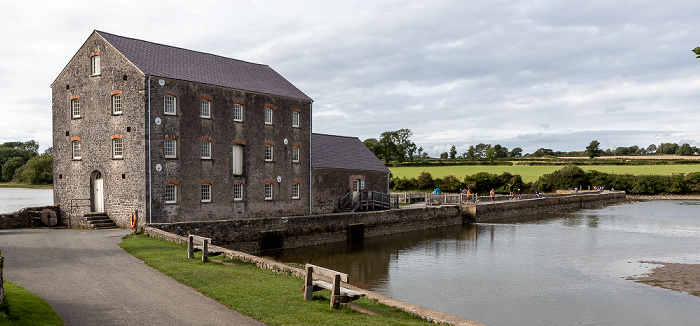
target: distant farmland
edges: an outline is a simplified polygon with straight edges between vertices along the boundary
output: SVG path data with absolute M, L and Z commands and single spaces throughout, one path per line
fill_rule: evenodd
M 483 166 L 475 165 L 473 166 L 432 166 L 410 167 L 389 167 L 392 173 L 392 177 L 407 178 L 415 178 L 419 176 L 421 172 L 429 172 L 433 178 L 442 178 L 447 175 L 453 175 L 461 180 L 467 175 L 471 175 L 480 172 L 485 172 L 499 175 L 505 172 L 520 175 L 524 182 L 534 182 L 542 175 L 561 169 L 564 166 L 522 166 L 518 165 L 510 166 Z M 676 173 L 683 173 L 700 172 L 700 164 L 696 165 L 693 164 L 689 165 L 614 165 L 580 166 L 585 171 L 595 170 L 601 172 L 619 174 L 648 175 L 670 175 Z

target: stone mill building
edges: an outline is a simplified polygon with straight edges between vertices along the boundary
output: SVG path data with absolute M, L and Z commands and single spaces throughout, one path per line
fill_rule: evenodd
M 310 213 L 310 149 L 312 100 L 269 66 L 119 36 L 95 30 L 52 84 L 54 164 L 54 203 L 61 206 L 64 215 L 91 212 L 105 212 L 121 226 L 127 226 L 132 212 L 138 210 L 143 221 L 150 222 L 257 217 L 272 215 L 301 215 Z

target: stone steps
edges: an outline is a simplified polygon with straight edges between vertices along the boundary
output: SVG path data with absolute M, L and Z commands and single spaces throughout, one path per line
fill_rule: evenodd
M 90 225 L 94 229 L 117 229 L 118 227 L 112 219 L 105 213 L 98 213 L 92 212 L 94 213 L 88 213 L 84 214 L 85 219 Z

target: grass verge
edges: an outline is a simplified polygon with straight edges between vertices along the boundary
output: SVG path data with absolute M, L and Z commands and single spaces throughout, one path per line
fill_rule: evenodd
M 52 184 L 44 185 L 32 185 L 23 183 L 11 182 L 0 182 L 0 188 L 21 188 L 42 189 L 52 189 L 53 185 Z
M 63 320 L 43 299 L 19 286 L 9 282 L 4 282 L 5 297 L 1 306 L 0 304 L 0 325 L 64 325 Z
M 341 305 L 341 309 L 333 309 L 329 307 L 330 292 L 325 290 L 315 293 L 313 300 L 305 301 L 302 297 L 303 280 L 289 275 L 279 274 L 269 270 L 260 269 L 252 264 L 216 257 L 211 258 L 235 263 L 235 265 L 224 265 L 213 262 L 201 263 L 201 252 L 198 259 L 186 259 L 186 246 L 143 235 L 129 235 L 119 245 L 126 251 L 143 261 L 148 265 L 171 277 L 179 282 L 189 286 L 239 312 L 271 325 L 346 325 L 350 324 L 365 325 L 425 325 L 430 324 L 399 309 L 380 304 L 365 298 L 353 302 L 359 307 L 377 315 L 364 314 Z

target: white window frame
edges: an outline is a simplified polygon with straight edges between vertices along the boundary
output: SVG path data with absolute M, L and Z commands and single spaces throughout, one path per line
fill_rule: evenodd
M 177 97 L 172 95 L 165 95 L 164 98 L 164 114 L 167 115 L 177 115 Z
M 274 199 L 273 192 L 273 184 L 271 183 L 265 183 L 265 189 L 264 187 L 265 194 L 263 195 L 265 195 L 264 199 L 267 200 L 272 200 Z
M 211 159 L 211 141 L 206 140 L 202 140 L 204 141 L 201 141 L 201 159 Z
M 244 156 L 243 158 L 244 153 L 244 149 L 243 145 L 234 144 L 232 148 L 232 174 L 235 175 L 243 175 L 243 170 Z
M 234 201 L 243 201 L 243 190 L 244 192 L 243 184 L 241 183 L 237 183 L 233 185 L 233 197 Z
M 296 128 L 300 127 L 299 122 L 300 124 L 300 112 L 296 111 L 292 111 L 292 127 L 296 127 Z
M 200 198 L 202 203 L 208 203 L 212 201 L 212 199 L 211 184 L 201 184 L 201 196 Z
M 70 104 L 71 102 L 71 117 L 74 118 L 79 118 L 81 117 L 80 110 L 80 99 L 78 98 L 74 98 L 76 99 L 71 99 Z
M 273 109 L 271 108 L 265 108 L 265 124 L 268 125 L 272 125 L 273 117 Z
M 164 141 L 164 154 L 165 158 L 177 158 L 177 141 L 176 139 L 166 138 Z
M 211 101 L 207 99 L 200 99 L 200 117 L 203 118 L 211 118 Z
M 299 199 L 300 197 L 300 184 L 298 183 L 293 183 L 292 186 L 292 199 Z
M 122 159 L 123 157 L 123 139 L 121 138 L 116 138 L 112 139 L 112 158 L 117 159 Z
M 274 145 L 265 144 L 265 161 L 268 162 L 272 162 L 274 158 Z
M 115 115 L 121 115 L 122 113 L 122 107 L 121 94 L 114 94 L 116 95 L 112 95 L 112 114 Z
M 101 64 L 100 55 L 95 55 L 91 57 L 91 76 L 96 76 L 101 74 Z
M 234 104 L 233 113 L 233 120 L 237 122 L 243 122 L 243 106 L 240 104 Z
M 81 140 L 74 140 L 70 143 L 72 143 L 72 156 L 74 160 L 79 160 L 82 158 L 81 153 Z
M 298 147 L 294 146 L 293 148 L 292 146 L 292 161 L 295 163 L 299 163 L 300 161 L 300 147 Z
M 176 204 L 177 202 L 177 185 L 175 184 L 166 184 L 165 193 L 165 204 Z

